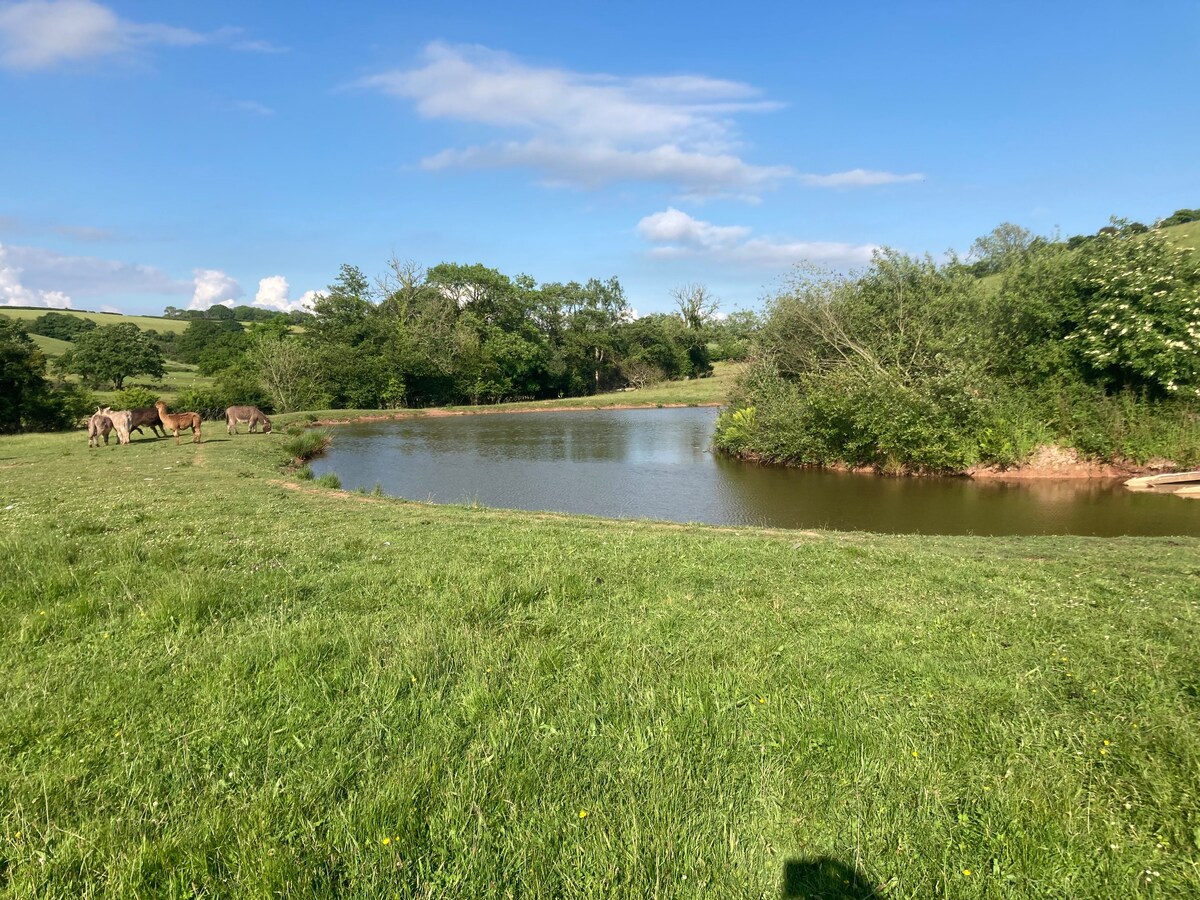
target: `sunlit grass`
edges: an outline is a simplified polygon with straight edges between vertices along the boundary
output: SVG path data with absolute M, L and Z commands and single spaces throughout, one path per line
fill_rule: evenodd
M 367 409 L 333 409 L 301 414 L 305 416 L 314 416 L 324 421 L 347 421 L 362 417 L 407 417 L 447 411 L 469 413 L 506 412 L 564 409 L 597 409 L 621 407 L 716 406 L 725 404 L 743 363 L 721 363 L 714 365 L 714 376 L 707 378 L 664 382 L 641 389 L 611 392 L 589 396 L 540 401 L 430 408 L 377 410 Z M 288 422 L 299 414 L 283 415 L 279 421 Z
M 127 323 L 136 325 L 139 329 L 181 333 L 190 324 L 190 320 L 182 319 L 172 319 L 150 316 L 125 315 L 114 313 L 94 312 L 75 310 L 53 310 L 60 313 L 90 320 L 101 326 Z M 6 307 L 3 311 L 4 315 L 30 323 L 51 310 L 44 308 L 22 308 Z
M 16 898 L 101 896 L 780 897 L 790 862 L 831 856 L 889 898 L 1198 896 L 1200 596 L 1197 539 L 939 538 L 709 528 L 436 506 L 331 491 L 278 474 L 286 434 L 228 436 L 208 429 L 203 445 L 148 440 L 88 450 L 84 434 L 0 437 L 0 894 Z

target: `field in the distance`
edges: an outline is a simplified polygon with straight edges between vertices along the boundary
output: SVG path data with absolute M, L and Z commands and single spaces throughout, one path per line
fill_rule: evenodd
M 1198 539 L 940 538 L 695 527 L 426 505 L 321 490 L 279 475 L 285 433 L 228 438 L 218 425 L 201 445 L 148 439 L 89 450 L 82 434 L 0 437 L 0 894 L 15 897 L 143 896 L 736 897 L 852 897 L 1186 897 L 1200 895 L 1200 599 Z
M 145 316 L 127 315 L 66 309 L 29 308 L 21 307 L 0 307 L 0 314 L 22 321 L 30 322 L 49 312 L 57 312 L 88 319 L 101 326 L 125 323 L 133 324 L 143 330 L 156 330 L 160 332 L 173 332 L 180 333 L 190 324 L 190 320 Z

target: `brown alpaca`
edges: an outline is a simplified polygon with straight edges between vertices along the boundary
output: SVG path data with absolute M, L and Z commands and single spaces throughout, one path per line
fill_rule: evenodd
M 163 401 L 159 400 L 155 404 L 161 421 L 164 428 L 173 431 L 175 438 L 175 442 L 178 446 L 180 430 L 191 427 L 193 434 L 193 443 L 201 442 L 201 416 L 194 412 L 187 412 L 175 414 L 171 414 Z

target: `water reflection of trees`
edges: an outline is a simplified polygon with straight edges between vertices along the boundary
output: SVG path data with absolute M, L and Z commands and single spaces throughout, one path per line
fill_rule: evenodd
M 494 505 L 568 510 L 596 514 L 759 526 L 943 534 L 1197 534 L 1200 530 L 1199 508 L 1176 498 L 1130 492 L 1111 480 L 1038 480 L 1016 481 L 900 477 L 755 465 L 708 452 L 713 416 L 712 410 L 595 411 L 431 418 L 350 428 L 318 469 L 336 471 L 348 485 L 381 483 L 390 493 L 418 498 L 434 496 L 458 502 L 466 495 Z
M 407 435 L 418 441 L 425 452 L 441 454 L 454 453 L 473 454 L 483 460 L 520 460 L 561 462 L 618 461 L 627 458 L 631 434 L 627 424 L 598 417 L 592 413 L 563 412 L 543 415 L 525 414 L 480 415 L 441 419 L 427 419 L 407 424 L 414 426 Z

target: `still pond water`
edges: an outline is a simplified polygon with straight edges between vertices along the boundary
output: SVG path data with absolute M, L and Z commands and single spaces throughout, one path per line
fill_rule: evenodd
M 990 483 L 961 478 L 900 478 L 760 466 L 729 459 L 709 451 L 717 412 L 709 407 L 481 415 L 356 424 L 336 427 L 331 451 L 311 464 L 316 475 L 336 471 L 346 489 L 381 487 L 389 495 L 441 503 L 477 503 L 484 506 L 716 524 L 946 534 L 1200 535 L 1200 501 L 1127 491 L 1119 483 L 1082 480 L 1045 483 Z

